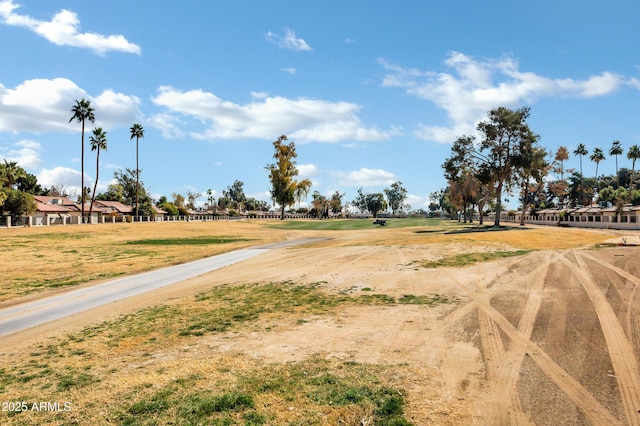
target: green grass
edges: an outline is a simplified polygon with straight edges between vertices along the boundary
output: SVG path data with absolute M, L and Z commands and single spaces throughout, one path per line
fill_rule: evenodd
M 201 245 L 223 244 L 242 241 L 249 241 L 248 239 L 229 237 L 217 237 L 197 236 L 199 237 L 181 238 L 149 239 L 145 239 L 129 241 L 124 244 L 128 245 Z
M 490 261 L 498 259 L 524 255 L 532 251 L 530 250 L 518 250 L 516 251 L 503 251 L 485 252 L 465 253 L 446 257 L 433 261 L 426 261 L 422 263 L 422 266 L 426 268 L 451 267 L 461 267 L 466 266 L 480 262 Z
M 305 361 L 283 364 L 262 365 L 259 361 L 248 371 L 227 371 L 225 366 L 219 367 L 228 375 L 235 375 L 235 380 L 225 380 L 226 374 L 214 380 L 204 377 L 196 377 L 182 381 L 178 380 L 159 388 L 151 384 L 139 386 L 129 394 L 121 396 L 122 402 L 110 404 L 112 408 L 107 418 L 114 423 L 124 425 L 180 424 L 187 425 L 252 425 L 275 424 L 274 413 L 287 407 L 295 422 L 289 424 L 317 425 L 326 424 L 326 414 L 336 410 L 343 416 L 348 416 L 352 413 L 368 413 L 370 424 L 383 425 L 411 425 L 404 417 L 405 391 L 385 385 L 380 376 L 386 367 L 353 362 L 335 363 L 317 356 Z
M 387 227 L 382 227 L 372 224 L 374 219 L 341 219 L 319 220 L 287 220 L 274 224 L 268 226 L 275 229 L 300 230 L 338 230 L 383 229 L 425 226 L 431 227 L 438 226 L 449 225 L 451 221 L 438 219 L 420 218 L 387 218 Z

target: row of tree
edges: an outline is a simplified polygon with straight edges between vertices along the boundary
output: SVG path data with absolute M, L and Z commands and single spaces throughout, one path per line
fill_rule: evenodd
M 477 125 L 479 140 L 473 136 L 461 136 L 453 143 L 450 156 L 442 165 L 448 184 L 447 188 L 430 194 L 431 204 L 430 209 L 445 208 L 453 212 L 461 212 L 465 221 L 470 220 L 475 207 L 481 222 L 487 206 L 495 211 L 495 226 L 500 225 L 500 216 L 504 196 L 515 191 L 519 196 L 523 213 L 522 220 L 526 209 L 536 210 L 541 208 L 589 205 L 595 200 L 621 206 L 625 203 L 640 204 L 640 191 L 636 191 L 635 162 L 640 156 L 640 148 L 636 144 L 628 150 L 627 156 L 632 162 L 632 169 L 618 169 L 618 158 L 624 151 L 619 141 L 614 141 L 608 153 L 616 158 L 616 177 L 598 176 L 598 164 L 605 159 L 604 150 L 595 147 L 589 158 L 597 165 L 594 179 L 583 177 L 582 158 L 589 154 L 584 144 L 579 144 L 573 153 L 580 158 L 580 171 L 564 170 L 564 163 L 569 157 L 569 150 L 562 145 L 552 157 L 539 143 L 540 136 L 533 132 L 526 123 L 531 110 L 527 107 L 516 110 L 501 107 L 488 112 L 488 118 Z M 567 172 L 571 174 L 568 180 L 564 178 Z

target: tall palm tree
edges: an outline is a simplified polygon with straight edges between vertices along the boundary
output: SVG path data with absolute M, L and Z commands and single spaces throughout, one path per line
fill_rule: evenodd
M 640 158 L 640 147 L 636 144 L 632 146 L 628 150 L 627 154 L 627 158 L 632 160 L 632 170 L 630 183 L 629 188 L 629 194 L 631 197 L 631 192 L 633 189 L 634 184 L 635 164 L 637 159 Z
M 95 200 L 97 186 L 98 182 L 99 172 L 99 160 L 100 150 L 107 151 L 107 143 L 106 132 L 104 132 L 102 128 L 96 128 L 93 130 L 93 134 L 90 139 L 91 147 L 91 151 L 97 150 L 96 161 L 96 179 L 94 185 L 89 212 L 89 217 L 91 217 L 93 205 Z
M 595 176 L 596 184 L 596 189 L 597 191 L 598 183 L 598 170 L 599 162 L 603 161 L 606 158 L 601 148 L 599 148 L 595 147 L 592 154 L 590 157 L 590 160 L 596 163 L 596 172 Z
M 140 173 L 138 161 L 138 144 L 139 138 L 144 138 L 144 130 L 141 124 L 135 123 L 130 129 L 131 134 L 130 141 L 135 137 L 136 141 L 136 187 L 135 191 L 136 195 L 135 208 L 135 215 L 137 218 L 138 214 L 139 199 L 138 195 L 139 189 L 138 191 L 139 185 L 139 173 Z
M 564 197 L 566 190 L 566 183 L 564 179 L 564 169 L 563 165 L 564 161 L 569 158 L 569 152 L 566 146 L 560 146 L 557 150 L 554 160 L 559 163 L 559 168 L 561 176 L 560 185 L 560 191 L 561 189 L 560 198 L 560 207 L 564 207 Z
M 94 108 L 90 106 L 90 101 L 86 100 L 83 97 L 80 101 L 76 100 L 74 106 L 70 109 L 73 115 L 68 122 L 72 122 L 74 119 L 78 122 L 82 124 L 81 143 L 81 209 L 82 221 L 84 222 L 85 193 L 84 184 L 84 144 L 85 122 L 88 119 L 91 123 L 95 122 Z
M 616 162 L 616 176 L 617 188 L 619 188 L 618 164 L 618 162 L 617 157 L 623 153 L 623 149 L 620 141 L 616 140 L 614 140 L 611 147 L 609 151 L 609 154 L 615 156 Z
M 588 152 L 584 144 L 580 143 L 577 147 L 573 152 L 573 154 L 579 156 L 580 160 L 580 203 L 583 204 L 584 202 L 583 175 L 582 162 L 582 159 L 584 155 L 588 155 Z

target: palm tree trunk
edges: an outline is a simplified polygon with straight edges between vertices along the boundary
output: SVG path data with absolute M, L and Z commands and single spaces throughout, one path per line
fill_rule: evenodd
M 139 187 L 139 176 L 138 145 L 138 141 L 139 139 L 136 135 L 136 205 L 135 214 L 137 218 L 138 216 L 139 196 L 138 197 Z
M 82 223 L 84 223 L 85 217 L 85 202 L 84 179 L 84 144 L 85 122 L 83 117 L 82 122 L 81 147 L 81 215 Z
M 97 150 L 96 165 L 96 180 L 94 184 L 93 192 L 89 211 L 89 218 L 91 218 L 93 205 L 94 204 L 97 187 L 99 175 L 99 157 L 100 149 L 98 146 Z
M 497 187 L 496 190 L 496 209 L 494 223 L 494 227 L 499 227 L 500 225 L 500 217 L 502 206 L 502 199 L 501 201 L 503 184 L 504 183 L 500 182 Z

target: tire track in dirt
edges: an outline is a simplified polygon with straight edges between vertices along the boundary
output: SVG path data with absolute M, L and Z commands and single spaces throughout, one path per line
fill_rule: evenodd
M 474 289 L 468 284 L 460 282 L 451 272 L 451 281 L 455 282 L 461 287 L 465 287 L 470 290 L 468 294 L 472 301 L 447 315 L 443 320 L 443 327 L 452 324 L 470 314 L 476 308 L 479 316 L 483 314 L 488 316 L 492 322 L 496 324 L 511 341 L 512 348 L 516 351 L 530 357 L 538 366 L 567 396 L 595 425 L 621 425 L 622 423 L 616 418 L 587 390 L 552 359 L 546 352 L 533 342 L 517 328 L 502 314 L 490 305 L 491 298 L 501 290 L 501 274 L 491 281 L 492 285 L 485 290 L 477 284 Z M 504 407 L 495 407 L 496 413 L 492 420 L 507 424 L 511 421 L 517 424 L 525 424 L 530 423 L 522 411 L 515 389 L 515 384 L 511 394 L 512 409 L 508 416 L 514 416 L 505 420 Z M 509 265 L 511 267 L 518 265 L 524 260 L 529 262 L 536 261 L 542 265 L 517 279 L 517 283 L 528 283 L 536 280 L 550 266 L 543 258 L 538 260 L 534 256 L 547 256 L 546 259 L 557 256 L 556 251 L 545 254 L 535 253 Z M 534 306 L 539 303 L 540 295 L 534 295 L 526 314 L 521 315 L 526 318 L 519 321 L 518 327 L 522 327 L 525 331 L 532 327 L 530 321 L 535 321 Z M 521 367 L 514 367 L 511 371 L 515 376 L 515 382 Z M 538 290 L 542 291 L 540 280 L 536 281 Z
M 615 312 L 606 299 L 605 295 L 600 289 L 595 281 L 581 255 L 575 253 L 576 265 L 569 261 L 566 257 L 561 258 L 563 262 L 567 264 L 578 278 L 593 304 L 602 329 L 610 356 L 628 423 L 635 426 L 640 425 L 640 379 L 637 362 L 632 344 L 627 338 Z
M 477 300 L 478 309 L 484 310 L 508 337 L 516 344 L 526 349 L 526 356 L 530 356 L 531 358 L 538 366 L 575 404 L 580 409 L 587 415 L 594 425 L 622 425 L 622 423 L 617 419 L 576 380 L 572 377 L 563 369 L 543 350 L 528 338 L 521 333 L 499 312 L 489 305 L 487 301 Z

